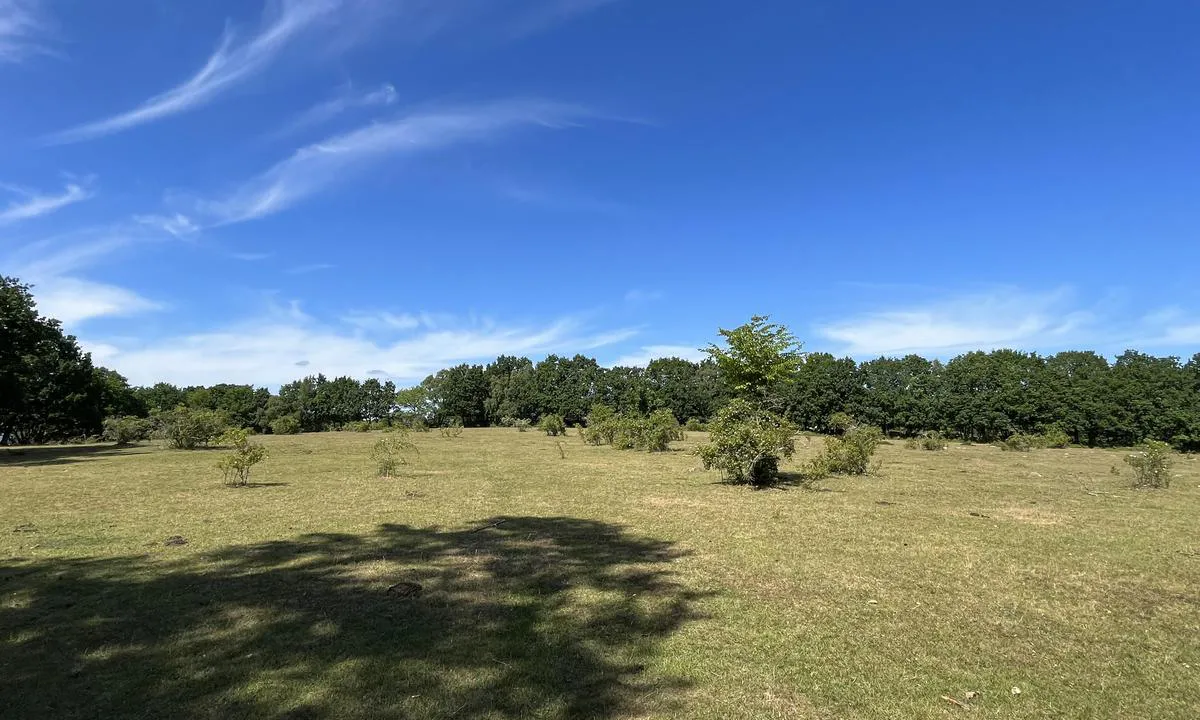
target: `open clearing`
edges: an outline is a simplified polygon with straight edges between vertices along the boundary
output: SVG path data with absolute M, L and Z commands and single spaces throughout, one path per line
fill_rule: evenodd
M 480 429 L 452 438 L 417 434 L 420 457 L 394 480 L 376 478 L 367 456 L 375 434 L 337 433 L 260 438 L 272 452 L 245 490 L 222 486 L 214 452 L 53 446 L 0 457 L 0 715 L 16 718 L 942 718 L 1196 718 L 1200 711 L 1200 461 L 1181 456 L 1169 491 L 1132 491 L 1122 452 L 1076 449 L 1007 453 L 991 446 L 954 446 L 941 453 L 884 445 L 880 476 L 826 480 L 815 490 L 790 487 L 758 491 L 723 484 L 686 452 L 699 433 L 668 454 L 643 454 L 506 429 Z M 796 464 L 817 452 L 816 438 L 800 447 Z

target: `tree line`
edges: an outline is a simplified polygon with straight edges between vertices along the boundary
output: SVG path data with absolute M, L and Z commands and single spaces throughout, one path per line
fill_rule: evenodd
M 119 415 L 146 417 L 182 406 L 221 412 L 234 425 L 266 433 L 282 426 L 308 432 L 335 430 L 362 423 L 489 426 L 559 414 L 568 424 L 583 424 L 591 407 L 598 403 L 632 416 L 667 409 L 680 421 L 707 421 L 736 394 L 740 382 L 712 358 L 697 362 L 676 358 L 655 359 L 645 367 L 602 367 L 593 357 L 551 355 L 536 363 L 526 357 L 502 356 L 487 364 L 460 364 L 436 373 L 413 387 L 399 388 L 391 381 L 312 375 L 284 385 L 275 393 L 248 385 L 222 383 L 207 387 L 179 387 L 166 383 L 132 388 L 117 372 L 97 366 L 57 321 L 39 316 L 29 288 L 10 278 L 0 278 L 0 443 L 37 443 L 98 434 L 105 417 Z M 860 362 L 819 352 L 806 354 L 782 376 L 755 379 L 777 413 L 803 429 L 829 433 L 835 413 L 847 413 L 892 435 L 909 437 L 929 430 L 979 442 L 991 442 L 1018 433 L 1038 433 L 1057 426 L 1075 443 L 1090 446 L 1129 446 L 1150 438 L 1167 442 L 1182 450 L 1200 450 L 1200 352 L 1187 361 L 1128 350 L 1112 361 L 1092 351 L 1068 351 L 1046 356 L 1013 350 L 967 352 L 946 362 L 913 355 Z

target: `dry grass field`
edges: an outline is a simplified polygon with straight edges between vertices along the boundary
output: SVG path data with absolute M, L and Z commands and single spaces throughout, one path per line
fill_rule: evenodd
M 367 457 L 373 434 L 340 433 L 262 438 L 272 454 L 243 489 L 225 487 L 215 466 L 218 452 L 84 446 L 0 452 L 0 716 L 16 718 L 772 718 L 1200 718 L 1200 461 L 1180 457 L 1170 490 L 1134 491 L 1120 452 L 1074 449 L 1008 453 L 991 446 L 954 446 L 941 453 L 884 445 L 880 475 L 756 491 L 724 484 L 686 451 L 700 436 L 663 455 L 621 451 L 506 429 L 485 429 L 450 438 L 418 434 L 419 458 L 394 479 L 378 479 Z M 800 462 L 821 445 L 817 438 L 801 445 Z

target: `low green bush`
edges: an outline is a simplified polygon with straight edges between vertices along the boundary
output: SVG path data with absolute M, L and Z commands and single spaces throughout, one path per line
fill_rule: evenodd
M 1005 451 L 1028 452 L 1033 449 L 1041 447 L 1042 440 L 1040 436 L 1023 433 L 1015 433 L 999 443 L 1000 448 Z
M 233 486 L 246 486 L 249 481 L 251 468 L 268 457 L 266 449 L 262 445 L 250 441 L 250 431 L 242 428 L 232 428 L 225 431 L 220 439 L 220 444 L 231 449 L 218 460 L 218 467 L 222 470 L 226 484 Z
M 702 432 L 707 430 L 707 424 L 697 418 L 689 418 L 684 425 L 684 430 L 691 432 Z
M 1155 440 L 1147 440 L 1140 447 L 1138 451 L 1126 457 L 1125 462 L 1133 469 L 1134 477 L 1134 488 L 1152 488 L 1156 489 L 1169 487 L 1170 481 L 1170 471 L 1173 465 L 1171 446 L 1167 443 Z
M 842 411 L 831 413 L 828 422 L 831 434 L 840 435 L 853 427 L 857 424 L 854 418 L 849 413 Z
M 1041 447 L 1048 448 L 1067 448 L 1070 444 L 1070 437 L 1064 430 L 1057 426 L 1051 426 L 1043 431 L 1041 435 Z
M 841 436 L 826 437 L 824 450 L 808 464 L 808 473 L 812 479 L 819 479 L 833 474 L 856 475 L 864 475 L 878 467 L 872 467 L 871 458 L 884 439 L 881 429 L 870 425 L 854 425 L 845 430 Z
M 190 408 L 185 406 L 181 406 L 173 410 L 161 412 L 151 416 L 154 427 L 153 436 L 164 441 L 168 447 L 178 449 L 194 449 L 201 446 L 206 446 L 221 436 L 227 425 L 227 420 L 223 414 L 212 410 Z
M 118 445 L 126 445 L 149 438 L 153 428 L 151 421 L 133 416 L 107 417 L 103 422 L 103 429 L 101 437 L 105 440 L 114 442 Z
M 566 426 L 562 417 L 556 414 L 549 414 L 542 417 L 538 424 L 538 428 L 543 431 L 549 436 L 567 435 Z
M 948 449 L 948 443 L 939 431 L 929 431 L 922 433 L 916 437 L 908 439 L 905 443 L 906 448 L 913 449 L 920 449 L 928 451 L 940 451 Z
M 779 461 L 793 456 L 795 450 L 794 439 L 796 428 L 784 418 L 755 406 L 745 400 L 737 399 L 719 411 L 709 425 L 709 442 L 697 447 L 695 451 L 706 469 L 718 469 L 732 482 L 765 485 L 777 480 Z
M 271 433 L 278 435 L 286 435 L 297 434 L 301 432 L 301 426 L 299 418 L 294 415 L 284 415 L 273 420 L 270 424 Z
M 410 438 L 408 429 L 397 427 L 383 433 L 373 446 L 370 456 L 378 468 L 379 476 L 384 477 L 394 477 L 401 466 L 407 464 L 409 456 L 417 453 L 417 448 Z

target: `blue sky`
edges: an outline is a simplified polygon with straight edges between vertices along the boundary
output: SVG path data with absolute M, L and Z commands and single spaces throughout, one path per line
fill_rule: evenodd
M 405 384 L 447 365 L 508 354 L 587 353 L 606 364 L 641 363 L 659 354 L 695 357 L 716 331 L 763 313 L 789 325 L 810 348 L 863 358 L 914 351 L 939 358 L 976 348 L 1093 349 L 1112 355 L 1127 347 L 1186 356 L 1200 349 L 1200 42 L 1200 6 L 1192 2 L 734 2 L 722 0 L 276 0 L 237 2 L 0 0 L 0 271 L 33 283 L 44 312 L 61 318 L 100 362 L 141 383 L 283 382 L 311 372 L 387 376 Z

